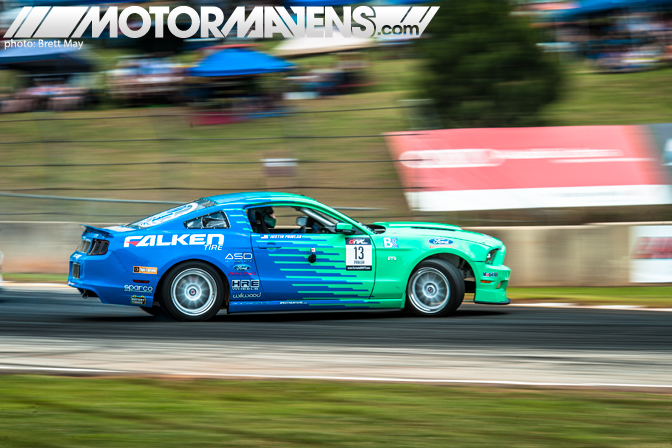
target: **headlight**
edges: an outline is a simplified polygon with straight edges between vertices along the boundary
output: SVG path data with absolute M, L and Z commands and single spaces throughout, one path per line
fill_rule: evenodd
M 494 249 L 487 253 L 485 263 L 488 264 L 492 264 L 498 251 L 500 249 Z

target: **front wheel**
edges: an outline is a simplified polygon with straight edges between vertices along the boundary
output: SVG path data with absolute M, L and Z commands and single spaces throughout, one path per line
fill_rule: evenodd
M 221 307 L 224 299 L 224 286 L 221 278 L 214 268 L 204 262 L 188 262 L 174 267 L 167 273 L 166 280 L 163 284 L 162 290 L 161 305 L 170 315 L 179 320 L 186 321 L 205 321 L 215 316 Z
M 453 264 L 441 259 L 429 259 L 420 263 L 412 273 L 407 286 L 407 293 L 406 306 L 415 314 L 421 316 L 445 316 L 455 311 L 461 303 L 465 293 L 464 281 L 460 272 Z

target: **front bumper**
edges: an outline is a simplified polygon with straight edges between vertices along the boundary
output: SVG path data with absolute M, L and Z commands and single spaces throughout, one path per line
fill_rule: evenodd
M 474 302 L 480 304 L 485 304 L 508 305 L 510 301 L 507 296 L 506 288 L 507 288 L 510 276 L 510 270 L 507 266 L 501 265 L 491 266 L 493 265 L 480 264 L 481 272 L 477 273 L 476 289 L 474 298 Z

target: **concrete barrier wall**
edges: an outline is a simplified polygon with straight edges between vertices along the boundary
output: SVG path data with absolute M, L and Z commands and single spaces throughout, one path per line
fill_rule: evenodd
M 581 226 L 517 227 L 494 227 L 469 229 L 493 236 L 503 241 L 507 248 L 505 264 L 513 270 L 510 286 L 612 286 L 629 284 L 629 225 L 588 225 Z
M 3 272 L 20 273 L 42 273 L 67 274 L 69 267 L 69 258 L 79 244 L 83 230 L 78 224 L 67 222 L 0 222 L 0 252 L 4 252 Z
M 506 265 L 512 268 L 511 286 L 604 286 L 625 285 L 629 283 L 629 224 L 617 225 L 598 225 L 543 227 L 486 227 L 468 229 L 491 235 L 502 240 L 507 246 Z M 0 251 L 5 253 L 3 271 L 14 273 L 46 273 L 67 274 L 69 257 L 79 243 L 83 229 L 77 224 L 65 222 L 0 222 Z M 97 224 L 103 226 L 112 224 Z

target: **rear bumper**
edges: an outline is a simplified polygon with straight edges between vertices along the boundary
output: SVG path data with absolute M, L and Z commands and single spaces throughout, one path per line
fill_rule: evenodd
M 104 256 L 87 256 L 79 254 L 76 258 L 71 256 L 68 285 L 78 289 L 84 298 L 91 298 L 98 297 L 102 303 L 135 306 L 142 306 L 151 307 L 153 303 L 154 293 L 158 279 L 151 278 L 149 283 L 137 283 L 132 275 L 127 272 L 110 251 Z M 79 278 L 73 278 L 73 263 L 80 264 Z

